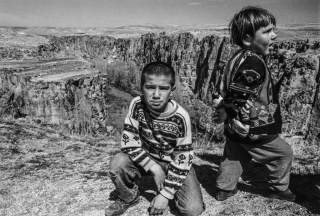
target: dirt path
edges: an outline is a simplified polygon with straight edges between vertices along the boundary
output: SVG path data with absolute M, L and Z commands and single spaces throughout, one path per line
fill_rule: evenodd
M 76 136 L 66 136 L 51 128 L 31 123 L 25 120 L 15 121 L 0 121 L 0 216 L 36 215 L 63 216 L 104 216 L 103 208 L 111 203 L 115 196 L 114 187 L 109 177 L 108 168 L 110 157 L 119 151 L 117 145 L 119 138 L 119 134 L 114 136 L 95 138 L 83 138 Z M 221 152 L 221 146 L 216 149 L 212 147 L 205 150 L 197 149 L 194 165 L 202 190 L 207 209 L 202 215 L 282 215 L 320 215 L 320 175 L 292 175 L 291 186 L 308 196 L 301 202 L 295 203 L 270 199 L 266 198 L 265 175 L 265 169 L 257 164 L 251 164 L 249 170 L 244 173 L 243 178 L 238 184 L 240 192 L 235 196 L 223 202 L 216 201 L 213 197 L 215 189 L 213 185 L 219 163 Z M 147 208 L 155 193 L 155 186 L 151 177 L 143 179 L 140 183 L 141 202 L 136 206 L 129 209 L 124 215 L 131 216 L 148 216 Z M 165 215 L 179 215 L 170 202 L 170 207 Z

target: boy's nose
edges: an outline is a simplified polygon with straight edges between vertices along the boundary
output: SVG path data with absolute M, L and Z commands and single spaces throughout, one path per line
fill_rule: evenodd
M 273 30 L 272 33 L 272 40 L 275 40 L 277 36 Z
M 154 99 L 155 98 L 159 98 L 160 96 L 160 94 L 159 89 L 155 89 L 154 93 L 153 94 Z

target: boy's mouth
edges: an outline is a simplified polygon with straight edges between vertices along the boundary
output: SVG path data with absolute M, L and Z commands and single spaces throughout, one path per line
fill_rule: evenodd
M 150 104 L 153 106 L 158 106 L 162 103 L 159 101 L 150 101 Z

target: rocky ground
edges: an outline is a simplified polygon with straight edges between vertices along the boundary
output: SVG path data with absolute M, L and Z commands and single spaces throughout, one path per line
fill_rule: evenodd
M 44 125 L 37 124 L 27 118 L 15 119 L 8 118 L 0 120 L 0 216 L 14 216 L 23 215 L 34 216 L 38 215 L 59 216 L 100 216 L 104 215 L 103 209 L 112 202 L 115 196 L 114 187 L 109 177 L 108 168 L 110 157 L 118 152 L 119 133 L 115 132 L 109 136 L 93 137 L 84 137 L 63 134 L 61 130 Z M 214 182 L 222 151 L 223 144 L 216 144 L 203 142 L 196 147 L 196 156 L 194 165 L 202 191 L 207 208 L 202 216 L 227 215 L 282 215 L 320 215 L 320 172 L 311 174 L 295 174 L 294 169 L 291 176 L 291 188 L 298 192 L 301 198 L 296 203 L 271 199 L 267 198 L 265 174 L 264 167 L 256 163 L 252 163 L 244 174 L 238 185 L 240 191 L 237 195 L 223 202 L 216 201 L 213 197 L 215 191 Z M 155 184 L 150 176 L 140 181 L 141 201 L 138 205 L 129 209 L 124 215 L 131 215 L 141 216 L 148 215 L 147 209 L 155 194 Z M 165 215 L 179 215 L 171 202 Z M 299 166 L 299 160 L 295 160 L 294 167 Z
M 30 95 L 39 100 L 45 98 L 35 110 L 28 106 L 24 107 L 26 115 L 12 115 L 16 118 L 0 116 L 0 215 L 7 216 L 25 215 L 30 216 L 42 215 L 55 216 L 97 216 L 104 215 L 103 209 L 115 199 L 114 187 L 109 177 L 108 169 L 110 158 L 119 151 L 120 130 L 117 126 L 122 124 L 126 109 L 125 105 L 132 99 L 129 94 L 112 87 L 104 89 L 96 77 L 102 75 L 87 60 L 88 55 L 78 52 L 70 54 L 70 50 L 62 50 L 54 56 L 46 45 L 49 40 L 39 35 L 107 35 L 117 37 L 129 37 L 152 31 L 158 32 L 167 29 L 169 33 L 191 31 L 200 38 L 208 31 L 212 31 L 208 25 L 197 29 L 193 26 L 180 27 L 176 26 L 165 27 L 149 26 L 130 26 L 132 27 L 109 29 L 83 29 L 33 28 L 13 27 L 8 32 L 6 28 L 0 28 L 0 69 L 5 73 L 8 69 L 13 77 L 5 77 L 10 85 L 17 85 L 14 95 L 19 97 L 26 86 L 17 84 L 22 76 L 29 77 L 39 91 L 30 92 Z M 240 180 L 238 186 L 240 191 L 237 195 L 223 202 L 216 201 L 213 197 L 215 190 L 214 183 L 223 149 L 223 142 L 219 143 L 207 142 L 203 137 L 199 136 L 194 139 L 196 155 L 194 165 L 207 207 L 204 216 L 229 215 L 320 215 L 320 164 L 318 144 L 297 146 L 291 141 L 295 154 L 294 164 L 291 173 L 291 187 L 299 196 L 297 203 L 268 199 L 267 195 L 265 169 L 262 165 L 252 162 Z M 107 94 L 108 101 L 103 100 L 107 105 L 95 99 L 96 94 L 90 94 L 94 100 L 90 101 L 99 112 L 103 106 L 106 112 L 94 114 L 99 118 L 107 116 L 104 122 L 108 123 L 105 130 L 101 130 L 95 137 L 75 135 L 77 130 L 66 132 L 63 127 L 55 127 L 47 123 L 58 123 L 57 113 L 61 107 L 48 106 L 66 97 L 59 91 L 68 80 L 75 81 L 70 85 L 78 97 L 85 95 L 75 87 L 82 90 L 94 92 L 98 90 Z M 125 215 L 148 216 L 148 207 L 155 194 L 155 185 L 151 176 L 139 181 L 141 193 L 141 202 L 127 211 Z M 278 34 L 279 38 L 294 40 L 298 38 L 320 40 L 318 28 L 317 28 L 302 31 L 298 29 L 282 29 Z M 77 119 L 86 117 L 83 110 L 68 109 L 68 116 L 75 114 Z M 179 215 L 172 202 L 165 215 Z M 226 34 L 225 28 L 217 28 L 217 33 Z M 88 53 L 99 50 L 93 44 Z M 8 109 L 14 111 L 14 104 L 9 104 Z M 95 111 L 90 105 L 90 116 Z M 30 117 L 36 113 L 40 118 Z M 9 100 L 12 94 L 5 94 Z M 44 117 L 48 117 L 48 121 L 43 121 Z M 94 89 L 93 85 L 100 86 Z M 299 133 L 291 139 L 298 137 Z

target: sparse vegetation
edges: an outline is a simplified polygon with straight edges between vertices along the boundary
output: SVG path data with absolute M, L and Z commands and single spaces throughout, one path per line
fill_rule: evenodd
M 60 216 L 102 216 L 104 207 L 112 202 L 115 196 L 114 186 L 109 177 L 108 169 L 110 157 L 119 152 L 118 144 L 120 140 L 120 134 L 93 137 L 91 136 L 67 135 L 61 129 L 46 125 L 37 124 L 28 118 L 15 119 L 8 118 L 0 120 L 0 215 L 9 216 L 27 215 L 32 216 L 37 215 Z M 223 202 L 216 201 L 213 196 L 215 190 L 214 181 L 223 149 L 223 142 L 218 143 L 203 141 L 201 136 L 195 149 L 196 155 L 194 165 L 202 190 L 205 202 L 207 207 L 202 216 L 229 215 L 249 215 L 270 216 L 279 215 L 283 216 L 290 215 L 320 215 L 320 209 L 320 174 L 309 175 L 291 174 L 291 187 L 306 197 L 302 200 L 296 203 L 266 198 L 266 184 L 264 167 L 254 162 L 249 165 L 238 185 L 240 192 L 235 196 Z M 129 209 L 124 216 L 147 216 L 149 204 L 155 193 L 156 188 L 151 176 L 139 182 L 141 193 L 141 202 L 136 206 Z M 166 215 L 178 215 L 171 202 Z
M 94 61 L 94 65 L 96 69 L 107 76 L 108 84 L 110 84 L 119 89 L 128 93 L 135 95 L 139 94 L 140 90 L 140 81 L 141 71 L 138 67 L 135 62 L 131 61 L 127 62 L 118 62 L 108 63 L 108 60 L 100 59 L 95 59 Z

